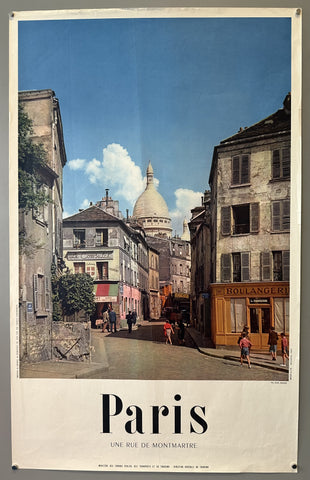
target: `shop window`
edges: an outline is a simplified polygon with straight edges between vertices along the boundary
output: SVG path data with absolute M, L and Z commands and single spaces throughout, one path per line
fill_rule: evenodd
M 273 253 L 272 251 L 273 257 L 273 280 L 276 281 L 289 281 L 289 272 L 290 252 L 288 251 L 274 251 Z
M 77 274 L 81 273 L 85 273 L 85 263 L 83 262 L 75 262 L 74 265 L 74 273 Z
M 97 265 L 97 279 L 100 280 L 104 280 L 108 279 L 108 262 L 97 262 L 96 267 Z
M 278 149 L 274 150 L 272 154 L 272 180 L 281 179 L 290 179 L 290 147 L 284 147 L 286 148 Z
M 85 229 L 75 229 L 73 230 L 74 244 L 73 242 L 74 248 L 85 248 L 85 243 L 86 245 L 85 238 Z
M 284 332 L 288 333 L 289 331 L 289 298 L 274 298 L 274 306 L 275 330 L 278 332 Z
M 278 201 L 273 201 L 271 204 L 271 216 L 272 220 L 271 223 L 273 232 L 284 231 L 290 231 L 290 200 L 288 199 Z
M 246 324 L 246 299 L 242 298 L 238 299 L 237 298 L 233 298 L 232 300 L 231 298 L 231 333 L 234 333 L 241 332 Z
M 248 184 L 250 181 L 250 164 L 249 155 L 239 155 L 241 156 L 236 156 L 232 158 L 232 179 L 231 183 L 233 186 L 238 185 Z
M 108 229 L 96 229 L 96 246 L 102 246 L 107 247 L 108 245 Z
M 221 229 L 222 235 L 236 235 L 253 233 L 257 233 L 259 230 L 259 203 L 253 203 L 251 204 L 245 204 L 232 206 L 228 206 L 222 207 L 221 212 Z

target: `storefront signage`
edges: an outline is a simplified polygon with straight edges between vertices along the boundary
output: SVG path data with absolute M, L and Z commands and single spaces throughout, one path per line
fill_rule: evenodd
M 95 296 L 95 302 L 98 303 L 102 303 L 109 302 L 113 303 L 117 302 L 117 296 Z
M 183 293 L 175 293 L 174 296 L 176 298 L 184 298 L 188 299 L 189 298 L 189 294 Z
M 247 295 L 256 295 L 254 296 L 261 295 L 289 295 L 289 287 L 287 286 L 244 286 L 238 287 L 235 286 L 231 287 L 225 287 L 225 295 L 232 295 L 236 296 Z
M 104 252 L 71 252 L 67 254 L 67 257 L 68 261 L 73 261 L 82 260 L 86 261 L 87 260 L 97 260 L 108 259 L 112 260 L 113 258 L 113 251 L 108 251 Z
M 270 303 L 270 299 L 268 298 L 250 298 L 249 301 L 250 304 L 268 304 Z

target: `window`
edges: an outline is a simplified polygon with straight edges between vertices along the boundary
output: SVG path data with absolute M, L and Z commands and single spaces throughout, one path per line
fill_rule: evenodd
M 290 258 L 289 251 L 274 251 L 273 254 L 273 280 L 276 281 L 289 281 L 289 264 Z
M 44 205 L 40 206 L 39 206 L 37 210 L 33 210 L 33 215 L 36 220 L 41 223 L 45 225 L 48 225 L 48 216 L 49 210 L 48 203 L 47 201 Z M 47 185 L 42 185 L 37 189 L 35 188 L 36 193 L 44 195 L 44 197 L 49 197 L 49 190 Z
M 289 272 L 290 254 L 289 250 L 285 251 L 273 251 L 272 254 L 269 252 L 261 252 L 261 277 L 262 281 L 271 281 L 269 280 L 278 281 L 289 281 Z
M 50 296 L 49 279 L 41 274 L 35 274 L 33 277 L 33 281 L 34 303 L 34 308 L 35 312 L 40 312 L 49 310 L 50 306 Z
M 275 326 L 275 330 L 278 332 L 284 332 L 288 333 L 289 331 L 289 299 L 287 298 L 274 298 L 274 306 Z
M 250 252 L 238 252 L 231 254 L 221 254 L 221 282 L 235 282 L 250 281 Z M 232 281 L 231 276 L 233 279 Z
M 76 274 L 81 273 L 85 273 L 85 263 L 83 262 L 76 263 L 78 262 L 74 263 L 74 273 Z
M 231 230 L 233 230 L 233 235 L 247 234 L 252 233 L 257 233 L 259 230 L 259 203 L 254 203 L 250 204 L 245 204 L 232 206 L 226 206 L 221 208 L 221 229 L 222 235 L 231 235 Z
M 102 246 L 107 247 L 108 245 L 108 229 L 96 229 L 96 246 Z
M 90 275 L 93 278 L 95 278 L 95 266 L 93 265 L 87 265 L 86 268 L 86 273 Z
M 290 177 L 290 147 L 285 147 L 281 149 L 277 149 L 272 152 L 272 179 L 286 179 Z
M 97 279 L 100 280 L 104 280 L 108 279 L 108 262 L 97 262 L 96 267 L 97 265 Z
M 74 248 L 85 248 L 85 243 L 86 245 L 85 238 L 85 229 L 75 229 L 77 230 L 73 230 L 74 242 Z
M 273 232 L 284 231 L 290 231 L 290 199 L 284 199 L 286 200 L 274 201 L 271 204 L 271 223 Z
M 232 158 L 232 180 L 231 184 L 234 185 L 240 185 L 247 184 L 250 182 L 249 161 L 249 155 L 239 155 L 241 156 L 236 156 Z
M 234 333 L 241 332 L 246 324 L 246 299 L 240 298 L 241 299 L 234 298 L 232 299 L 231 300 L 231 333 Z

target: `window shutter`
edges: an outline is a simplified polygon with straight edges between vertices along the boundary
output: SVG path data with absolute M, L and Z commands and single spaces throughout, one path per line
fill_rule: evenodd
M 226 206 L 221 208 L 221 223 L 222 235 L 230 235 L 231 233 L 231 208 L 230 206 Z
M 254 233 L 259 232 L 259 203 L 253 203 L 251 204 L 250 205 L 250 229 L 251 233 Z
M 241 255 L 241 281 L 249 281 L 250 279 L 250 253 L 248 252 L 242 252 Z
M 272 202 L 272 230 L 275 231 L 280 231 L 281 229 L 281 202 L 277 201 L 273 201 L 275 202 Z
M 289 276 L 290 258 L 290 251 L 283 251 L 282 254 L 282 275 L 283 281 L 289 281 Z
M 262 281 L 270 281 L 271 277 L 271 259 L 270 252 L 261 252 L 261 277 Z
M 249 157 L 248 155 L 244 155 L 242 156 L 241 165 L 241 184 L 244 184 L 249 183 Z
M 280 178 L 280 152 L 279 150 L 275 150 L 273 151 L 272 170 L 272 178 Z
M 289 199 L 287 200 L 283 200 L 282 205 L 282 229 L 285 230 L 289 230 L 290 228 L 290 201 Z
M 50 310 L 50 292 L 49 283 L 49 279 L 46 275 L 45 278 L 45 310 Z
M 290 149 L 289 147 L 287 148 L 283 148 L 282 153 L 282 174 L 284 178 L 289 178 L 290 176 Z
M 33 279 L 33 285 L 34 303 L 34 311 L 37 311 L 38 309 L 38 275 L 36 274 L 34 274 Z
M 231 255 L 229 254 L 222 254 L 221 257 L 221 281 L 224 282 L 231 282 Z
M 233 157 L 232 162 L 232 185 L 238 185 L 240 182 L 240 172 L 239 163 L 240 159 L 238 155 L 237 157 Z

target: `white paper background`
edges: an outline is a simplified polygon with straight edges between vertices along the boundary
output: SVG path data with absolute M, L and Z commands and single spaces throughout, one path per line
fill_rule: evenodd
M 152 465 L 145 470 L 172 471 L 174 465 L 184 465 L 180 471 L 201 472 L 200 466 L 209 466 L 209 472 L 292 472 L 292 464 L 297 463 L 297 440 L 299 355 L 298 350 L 299 341 L 300 243 L 301 182 L 300 139 L 301 94 L 300 85 L 300 49 L 301 17 L 295 15 L 295 9 L 263 10 L 256 11 L 252 9 L 251 15 L 268 16 L 291 16 L 293 31 L 293 60 L 292 151 L 295 155 L 292 159 L 292 194 L 291 263 L 291 323 L 290 346 L 294 353 L 290 370 L 291 380 L 286 383 L 252 382 L 192 382 L 136 381 L 19 379 L 17 364 L 18 353 L 16 338 L 17 325 L 16 307 L 18 303 L 17 235 L 17 167 L 16 158 L 17 138 L 11 138 L 10 167 L 11 203 L 10 207 L 11 265 L 11 341 L 13 444 L 12 463 L 22 468 L 100 470 L 99 464 L 109 464 L 103 470 L 131 470 L 118 465 L 138 465 L 137 470 L 144 470 L 140 465 Z M 209 427 L 205 435 L 173 435 L 167 419 L 167 429 L 163 435 L 130 435 L 124 433 L 123 423 L 117 421 L 117 434 L 101 434 L 101 397 L 104 392 L 119 395 L 124 401 L 125 406 L 133 404 L 142 406 L 146 414 L 151 405 L 175 405 L 174 396 L 178 392 L 182 398 L 182 411 L 186 412 L 194 405 L 206 405 L 206 417 Z M 17 98 L 17 76 L 12 74 L 16 68 L 16 37 L 17 18 L 26 18 L 16 14 L 11 23 L 13 34 L 11 46 L 11 88 L 10 105 L 12 133 L 17 132 L 16 114 Z M 164 441 L 197 442 L 197 449 L 137 449 L 110 447 L 113 441 L 148 443 Z M 195 10 L 194 15 L 205 15 L 249 16 L 249 11 L 235 9 L 231 11 Z M 126 11 L 125 16 L 144 16 L 146 12 Z M 163 16 L 172 16 L 171 11 L 164 11 Z M 179 13 L 185 16 L 190 15 L 188 10 Z M 35 18 L 31 12 L 27 18 Z M 151 15 L 160 15 L 158 10 Z M 114 16 L 123 12 L 113 12 Z M 186 465 L 193 467 L 185 470 Z M 184 431 L 189 426 L 184 424 Z

